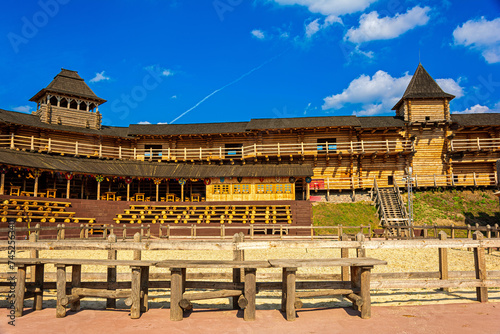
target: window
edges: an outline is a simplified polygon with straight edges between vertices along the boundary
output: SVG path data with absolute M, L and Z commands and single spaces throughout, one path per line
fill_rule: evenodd
M 273 184 L 266 184 L 265 187 L 265 192 L 266 194 L 270 194 L 273 193 Z
M 145 157 L 150 157 L 154 158 L 158 157 L 162 157 L 162 145 L 145 145 Z M 152 152 L 152 156 L 151 154 Z
M 275 187 L 275 192 L 278 194 L 284 193 L 284 184 L 276 184 Z
M 263 184 L 257 184 L 257 193 L 260 194 L 264 193 L 265 191 L 265 185 Z
M 241 155 L 242 152 L 241 147 L 242 149 L 242 144 L 225 144 L 225 158 L 241 158 L 242 154 Z
M 425 121 L 430 121 L 430 116 L 425 116 Z
M 321 139 L 317 139 L 317 151 L 324 153 L 331 153 L 336 151 L 337 147 L 336 142 L 336 138 L 319 138 Z
M 388 177 L 388 185 L 394 185 L 394 176 L 390 175 Z
M 234 184 L 233 187 L 233 194 L 249 194 L 250 192 L 250 185 L 248 184 Z
M 292 193 L 292 184 L 285 184 L 284 187 L 284 193 L 288 193 L 286 194 Z
M 213 193 L 216 194 L 229 194 L 229 185 L 227 184 L 217 184 L 213 186 Z

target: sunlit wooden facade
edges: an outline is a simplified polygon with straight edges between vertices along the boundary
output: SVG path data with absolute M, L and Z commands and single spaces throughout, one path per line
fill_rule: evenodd
M 37 103 L 37 110 L 30 115 L 0 109 L 0 134 L 1 194 L 9 194 L 13 187 L 29 195 L 47 194 L 47 189 L 55 189 L 57 197 L 103 198 L 106 193 L 115 193 L 115 199 L 131 200 L 137 192 L 152 200 L 246 201 L 265 200 L 303 200 L 314 194 L 329 194 L 334 191 L 353 191 L 371 188 L 375 179 L 380 188 L 399 184 L 411 166 L 416 187 L 497 186 L 496 167 L 500 146 L 500 114 L 450 114 L 449 103 L 454 97 L 441 89 L 420 64 L 406 91 L 394 108 L 395 116 L 358 117 L 343 116 L 269 119 L 253 119 L 247 122 L 196 124 L 131 125 L 127 127 L 103 126 L 98 108 L 105 100 L 97 97 L 75 71 L 62 70 L 49 85 L 30 99 Z

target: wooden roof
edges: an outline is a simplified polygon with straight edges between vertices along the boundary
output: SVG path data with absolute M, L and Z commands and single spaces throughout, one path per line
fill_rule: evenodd
M 458 126 L 500 126 L 500 113 L 483 113 L 479 114 L 452 114 L 451 117 L 452 122 L 458 124 Z
M 247 122 L 228 122 L 226 123 L 210 123 L 188 124 L 133 124 L 129 126 L 129 135 L 188 135 L 209 134 L 232 133 L 242 133 L 246 132 L 246 128 Z
M 326 117 L 308 117 L 286 118 L 258 119 L 251 119 L 248 123 L 246 129 L 250 130 L 284 129 L 305 128 L 339 127 L 341 126 L 354 127 L 359 127 L 360 125 L 356 116 L 330 116 Z
M 288 164 L 240 165 L 200 165 L 165 163 L 124 160 L 104 160 L 58 156 L 5 149 L 0 149 L 0 164 L 65 172 L 71 172 L 85 174 L 99 174 L 117 176 L 172 178 L 199 178 L 222 177 L 298 177 L 313 176 L 313 171 L 311 165 Z
M 36 102 L 43 96 L 48 93 L 62 94 L 72 96 L 86 98 L 94 101 L 99 104 L 106 102 L 106 100 L 98 97 L 78 74 L 76 71 L 61 69 L 61 71 L 46 88 L 43 89 L 30 99 L 30 101 Z
M 417 98 L 442 98 L 453 99 L 455 96 L 444 92 L 441 88 L 435 81 L 428 73 L 421 64 L 419 64 L 402 98 L 398 102 L 392 109 L 397 110 L 402 102 L 406 99 Z

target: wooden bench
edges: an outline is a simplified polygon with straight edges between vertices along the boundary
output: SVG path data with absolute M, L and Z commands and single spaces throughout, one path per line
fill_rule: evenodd
M 192 309 L 191 301 L 198 300 L 230 297 L 237 298 L 239 307 L 244 308 L 244 320 L 249 321 L 255 320 L 256 282 L 256 270 L 259 268 L 267 268 L 271 265 L 266 261 L 219 261 L 207 260 L 203 261 L 193 260 L 169 260 L 156 263 L 156 267 L 170 268 L 171 274 L 171 290 L 170 313 L 170 319 L 174 321 L 179 321 L 183 319 L 183 309 L 189 310 Z M 219 268 L 244 269 L 244 286 L 239 282 L 233 282 L 232 289 L 220 289 L 219 291 L 207 292 L 185 292 L 186 282 L 186 272 L 188 268 Z M 214 282 L 214 288 L 223 284 L 227 287 L 227 282 Z
M 361 312 L 361 318 L 366 319 L 371 317 L 370 276 L 371 269 L 376 265 L 387 265 L 386 261 L 370 258 L 345 258 L 323 259 L 274 259 L 268 260 L 272 267 L 278 267 L 282 268 L 282 303 L 281 307 L 282 311 L 286 313 L 286 320 L 293 321 L 296 317 L 296 298 L 305 297 L 314 297 L 336 295 L 342 295 L 353 302 L 353 307 Z M 302 267 L 333 267 L 335 266 L 350 267 L 351 278 L 351 282 L 332 282 L 336 288 L 332 289 L 324 289 L 320 286 L 310 287 L 317 291 L 296 292 L 296 276 L 297 268 Z

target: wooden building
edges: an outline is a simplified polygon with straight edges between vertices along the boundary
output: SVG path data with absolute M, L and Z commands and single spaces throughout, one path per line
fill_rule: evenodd
M 420 63 L 403 96 L 394 107 L 395 115 L 368 117 L 344 116 L 267 119 L 252 119 L 247 122 L 192 124 L 131 125 L 125 128 L 101 125 L 102 117 L 98 108 L 105 100 L 96 96 L 76 72 L 63 69 L 48 86 L 30 99 L 37 104 L 37 110 L 31 114 L 0 110 L 0 160 L 1 169 L 0 194 L 57 196 L 63 198 L 168 201 L 247 201 L 308 200 L 311 193 L 327 195 L 334 191 L 353 191 L 372 188 L 375 181 L 379 187 L 388 187 L 400 182 L 411 166 L 415 187 L 497 186 L 496 162 L 499 158 L 500 136 L 500 114 L 450 114 L 449 102 L 455 97 L 443 91 Z

